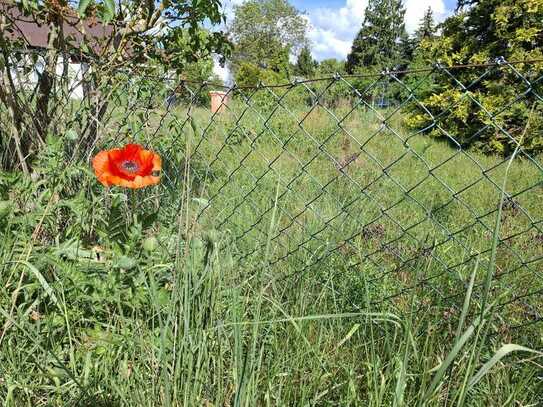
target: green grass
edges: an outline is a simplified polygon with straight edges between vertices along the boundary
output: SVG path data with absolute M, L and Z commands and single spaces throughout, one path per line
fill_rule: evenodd
M 116 189 L 103 190 L 84 162 L 66 164 L 62 144 L 52 144 L 36 165 L 37 180 L 4 173 L 0 180 L 0 232 L 0 399 L 7 405 L 147 405 L 244 406 L 267 405 L 453 406 L 460 405 L 535 405 L 542 404 L 541 355 L 533 352 L 543 348 L 541 324 L 530 324 L 534 314 L 543 312 L 541 266 L 542 174 L 536 164 L 520 156 L 512 162 L 507 177 L 507 192 L 523 210 L 505 200 L 503 211 L 498 210 L 509 161 L 475 153 L 459 153 L 449 145 L 420 136 L 410 136 L 398 116 L 389 121 L 396 133 L 382 127 L 376 116 L 360 109 L 338 122 L 320 107 L 304 119 L 305 111 L 278 111 L 270 118 L 234 105 L 233 111 L 211 120 L 208 112 L 197 108 L 188 122 L 183 107 L 166 116 L 158 108 L 135 135 L 161 152 L 165 162 L 164 179 L 160 187 L 132 193 Z M 134 111 L 115 129 L 103 128 L 103 139 L 111 145 L 116 134 L 133 131 L 140 112 Z M 355 153 L 361 153 L 342 173 L 333 164 Z M 350 111 L 345 107 L 333 111 L 340 119 Z

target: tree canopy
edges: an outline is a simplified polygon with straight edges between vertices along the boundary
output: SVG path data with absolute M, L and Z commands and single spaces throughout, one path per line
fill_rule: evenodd
M 230 37 L 234 44 L 234 48 L 232 56 L 233 67 L 235 71 L 242 63 L 248 63 L 264 69 L 269 69 L 275 72 L 284 72 L 288 70 L 289 58 L 291 54 L 297 55 L 308 44 L 307 35 L 307 21 L 299 11 L 285 0 L 250 0 L 234 8 L 234 18 L 228 29 Z
M 102 95 L 114 89 L 119 72 L 126 68 L 135 76 L 140 69 L 183 72 L 203 60 L 209 60 L 212 53 L 228 54 L 228 44 L 224 32 L 211 32 L 203 29 L 204 22 L 218 25 L 224 22 L 220 0 L 171 0 L 145 1 L 81 0 L 74 2 L 63 0 L 26 0 L 21 2 L 0 2 L 0 109 L 9 112 L 5 120 L 11 124 L 9 133 L 0 132 L 0 150 L 7 151 L 0 166 L 9 168 L 17 163 L 25 172 L 29 172 L 29 161 L 44 147 L 49 136 L 57 131 L 52 124 L 54 118 L 61 114 L 59 107 L 63 105 L 62 99 L 70 92 L 67 67 L 69 58 L 92 64 L 95 69 L 87 70 L 84 83 L 87 94 L 86 106 L 93 111 L 93 120 L 80 135 L 81 145 L 92 145 L 97 136 L 97 125 L 107 110 L 108 99 Z M 19 62 L 32 65 L 32 58 L 42 66 L 33 92 L 20 92 L 16 86 Z M 18 35 L 22 21 L 35 23 L 35 28 L 45 32 L 46 46 L 40 46 L 38 53 L 25 35 Z M 198 68 L 203 73 L 209 72 L 209 62 Z M 62 74 L 58 72 L 58 66 L 63 66 Z M 23 52 L 26 47 L 33 53 Z
M 313 58 L 309 47 L 305 46 L 301 51 L 297 58 L 296 67 L 296 72 L 301 75 L 305 77 L 310 77 L 314 75 L 318 64 Z
M 415 40 L 418 43 L 424 39 L 429 39 L 434 37 L 436 33 L 437 29 L 434 19 L 433 14 L 431 7 L 429 6 L 420 22 L 418 27 L 414 34 Z
M 349 73 L 353 73 L 360 67 L 377 69 L 390 68 L 404 64 L 408 53 L 409 41 L 404 22 L 405 9 L 402 0 L 370 0 L 364 14 L 364 19 L 360 30 L 354 40 L 351 51 L 347 58 L 346 68 Z
M 455 70 L 455 81 L 444 72 L 438 71 L 425 86 L 418 87 L 417 98 L 437 117 L 454 103 L 456 108 L 440 119 L 444 128 L 448 129 L 461 145 L 475 147 L 483 151 L 509 154 L 516 145 L 515 140 L 519 141 L 530 112 L 534 112 L 530 121 L 530 130 L 522 140 L 525 151 L 543 151 L 543 104 L 534 92 L 541 94 L 542 89 L 538 79 L 543 73 L 543 64 L 516 65 L 526 81 L 533 82 L 532 91 L 520 98 L 519 86 L 521 79 L 512 69 L 488 70 L 484 81 L 476 79 L 481 72 L 470 70 Z M 537 60 L 543 58 L 543 2 L 538 0 L 479 0 L 462 3 L 460 10 L 442 23 L 440 35 L 422 40 L 416 52 L 412 68 L 427 67 L 439 60 L 443 66 L 462 64 L 482 64 L 498 61 L 520 61 Z M 411 118 L 411 123 L 421 128 L 428 125 L 429 115 L 417 114 Z M 470 97 L 462 97 L 465 93 L 457 83 L 469 84 L 474 81 L 469 90 Z M 434 131 L 434 136 L 442 136 Z

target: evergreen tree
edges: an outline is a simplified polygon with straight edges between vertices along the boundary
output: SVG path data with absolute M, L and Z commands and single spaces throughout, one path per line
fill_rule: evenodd
M 434 62 L 436 51 L 435 43 L 439 39 L 437 35 L 437 27 L 434 21 L 432 7 L 428 7 L 417 29 L 411 42 L 413 51 L 409 59 L 411 69 L 425 68 L 428 63 Z
M 433 16 L 433 10 L 429 6 L 420 22 L 419 26 L 415 33 L 415 39 L 417 44 L 421 42 L 424 39 L 430 39 L 434 37 L 437 31 Z
M 305 77 L 309 77 L 313 76 L 317 67 L 317 63 L 313 58 L 310 51 L 309 47 L 305 46 L 301 51 L 297 59 L 296 66 L 296 72 L 301 75 Z
M 405 64 L 405 56 L 410 53 L 405 49 L 410 45 L 404 22 L 405 9 L 402 0 L 370 0 L 365 12 L 363 24 L 353 43 L 351 51 L 347 58 L 346 68 L 349 73 L 353 73 L 358 67 L 372 67 L 377 69 L 394 68 Z
M 488 70 L 483 81 L 478 79 L 482 72 L 479 68 L 454 71 L 454 80 L 445 72 L 438 70 L 428 78 L 420 77 L 424 86 L 417 86 L 415 97 L 431 112 L 432 116 L 417 110 L 408 121 L 412 126 L 420 129 L 441 127 L 448 131 L 446 136 L 435 130 L 428 130 L 431 135 L 448 139 L 453 138 L 460 145 L 494 153 L 510 154 L 516 146 L 514 139 L 523 141 L 524 152 L 543 152 L 543 103 L 539 97 L 543 90 L 539 79 L 543 74 L 543 66 L 539 64 L 521 64 L 516 67 L 520 75 L 516 71 L 503 68 Z M 537 60 L 543 57 L 543 0 L 465 0 L 460 2 L 460 11 L 441 24 L 441 34 L 431 39 L 423 39 L 418 47 L 411 68 L 428 68 L 439 59 L 442 65 L 477 64 L 492 62 L 502 57 L 507 61 Z M 534 92 L 519 98 L 521 79 L 531 81 Z M 470 84 L 470 98 L 464 98 L 464 92 L 457 83 Z M 500 112 L 490 119 L 481 113 L 483 107 L 486 112 Z M 531 114 L 530 129 L 522 138 L 523 130 Z M 435 125 L 435 117 L 439 117 L 439 127 Z M 458 101 L 450 111 L 452 101 Z M 416 80 L 418 75 L 410 75 L 411 79 Z

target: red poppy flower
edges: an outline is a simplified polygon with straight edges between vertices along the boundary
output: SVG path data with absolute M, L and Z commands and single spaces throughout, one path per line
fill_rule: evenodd
M 161 159 L 159 155 L 151 151 L 143 149 L 139 144 L 127 144 L 124 148 L 100 151 L 93 159 L 92 164 L 96 175 L 99 181 L 105 186 L 115 185 L 133 189 L 140 188 L 159 183 L 160 179 L 157 173 L 161 170 Z

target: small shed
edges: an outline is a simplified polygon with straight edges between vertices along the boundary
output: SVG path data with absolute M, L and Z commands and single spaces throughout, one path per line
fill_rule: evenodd
M 211 111 L 213 114 L 218 113 L 222 113 L 226 110 L 229 100 L 229 94 L 224 91 L 210 91 L 211 105 Z

